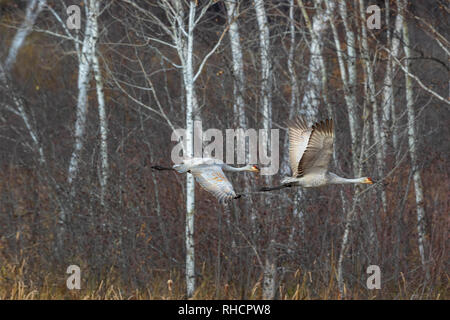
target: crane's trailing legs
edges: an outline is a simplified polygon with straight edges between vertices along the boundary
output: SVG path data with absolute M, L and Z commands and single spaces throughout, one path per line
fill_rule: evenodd
M 258 190 L 260 191 L 264 191 L 262 192 L 269 191 L 278 190 L 283 189 L 288 187 L 292 187 L 292 185 L 290 184 L 284 184 L 286 185 L 282 185 L 271 187 L 263 187 Z
M 170 167 L 164 167 L 157 165 L 151 166 L 152 169 L 160 170 L 162 171 L 163 170 L 171 170 L 175 171 L 175 169 Z

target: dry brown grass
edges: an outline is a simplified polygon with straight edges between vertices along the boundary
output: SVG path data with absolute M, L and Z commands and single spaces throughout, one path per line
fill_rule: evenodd
M 26 264 L 24 260 L 19 264 L 3 264 L 0 270 L 0 300 L 114 300 L 185 299 L 184 277 L 174 272 L 168 272 L 166 276 L 162 275 L 152 281 L 144 288 L 137 288 L 131 289 L 130 285 L 121 282 L 120 278 L 111 271 L 106 273 L 107 275 L 104 280 L 96 281 L 90 280 L 89 276 L 83 275 L 81 290 L 69 290 L 66 286 L 66 275 L 47 274 L 39 281 L 25 280 L 24 268 Z M 361 285 L 351 289 L 346 288 L 347 299 L 431 299 L 444 300 L 449 298 L 448 273 L 441 283 L 446 283 L 438 287 L 434 286 L 433 290 L 413 283 L 408 283 L 403 275 L 396 284 L 392 284 L 379 290 L 368 290 Z M 315 278 L 310 272 L 297 270 L 288 283 L 284 282 L 278 286 L 278 299 L 285 300 L 340 299 L 339 292 L 336 281 L 336 274 L 325 283 L 321 279 Z M 201 282 L 197 283 L 197 288 L 192 299 L 199 300 L 211 300 L 215 299 L 226 300 L 246 299 L 255 300 L 262 299 L 261 278 L 248 290 L 249 294 L 244 297 L 240 294 L 239 286 L 235 283 L 226 283 L 216 286 L 212 273 L 204 271 Z

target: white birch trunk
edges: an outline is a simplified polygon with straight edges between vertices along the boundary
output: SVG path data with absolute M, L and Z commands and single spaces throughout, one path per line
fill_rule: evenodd
M 170 23 L 169 28 L 156 18 L 157 23 L 161 26 L 172 39 L 180 60 L 183 74 L 183 84 L 185 91 L 186 133 L 183 152 L 184 157 L 202 156 L 194 154 L 194 137 L 195 131 L 194 120 L 200 120 L 200 116 L 197 112 L 198 106 L 195 90 L 195 82 L 207 60 L 212 55 L 219 45 L 224 33 L 210 52 L 205 55 L 196 72 L 194 72 L 194 30 L 196 25 L 208 8 L 214 2 L 210 1 L 204 4 L 196 18 L 196 11 L 197 1 L 189 1 L 189 9 L 187 27 L 184 21 L 185 16 L 184 11 L 184 6 L 185 2 L 180 0 L 174 0 L 172 1 L 163 1 L 159 4 L 163 10 L 165 10 Z M 187 297 L 192 297 L 195 290 L 195 274 L 194 229 L 195 195 L 195 187 L 193 174 L 188 173 L 186 177 L 186 222 L 185 231 L 186 253 L 186 289 Z M 133 2 L 126 1 L 132 4 Z
M 100 67 L 97 54 L 93 54 L 93 67 L 94 75 L 96 82 L 96 86 L 98 105 L 99 118 L 100 136 L 100 162 L 101 160 L 100 177 L 101 194 L 100 201 L 102 206 L 105 206 L 105 197 L 109 175 L 108 148 L 107 140 L 108 132 L 108 123 L 106 114 L 106 110 L 103 87 L 103 79 L 101 73 Z
M 288 119 L 292 119 L 296 113 L 298 97 L 299 93 L 297 79 L 296 75 L 295 70 L 294 58 L 296 41 L 295 32 L 294 9 L 295 9 L 294 0 L 290 0 L 289 5 L 289 23 L 290 41 L 290 45 L 287 64 L 290 81 L 291 90 L 291 94 L 289 106 L 289 114 Z M 289 145 L 288 132 L 286 130 L 283 145 L 283 156 L 280 168 L 280 172 L 281 176 L 285 176 L 289 175 Z M 293 239 L 296 231 L 295 224 L 292 224 L 291 229 L 289 236 L 289 241 L 288 243 L 289 249 Z M 285 201 L 289 201 L 287 192 Z M 294 203 L 294 211 L 297 206 Z M 287 251 L 291 254 L 291 248 Z
M 97 95 L 99 119 L 100 137 L 100 160 L 101 164 L 100 169 L 100 183 L 101 189 L 100 202 L 102 206 L 105 206 L 105 196 L 107 187 L 107 183 L 109 175 L 108 150 L 107 140 L 108 132 L 108 124 L 106 114 L 106 110 L 103 85 L 103 78 L 101 72 L 98 56 L 98 52 L 94 47 L 92 54 L 92 67 L 96 84 L 96 91 Z M 93 24 L 92 29 L 92 36 L 94 40 L 98 39 L 98 22 L 97 18 L 100 12 L 100 0 L 95 0 L 94 5 L 96 18 L 92 20 Z
M 38 155 L 38 160 L 40 164 L 44 164 L 45 160 L 44 152 L 41 144 L 39 140 L 38 135 L 35 129 L 32 125 L 24 106 L 22 99 L 18 96 L 12 93 L 12 97 L 14 105 L 17 109 L 12 108 L 14 107 L 7 107 L 8 110 L 17 115 L 22 119 L 29 134 L 33 143 L 35 151 L 37 151 Z M 8 79 L 9 75 L 5 72 L 2 64 L 0 62 L 0 82 L 7 90 L 12 90 L 8 83 Z
M 232 55 L 232 59 L 234 80 L 233 87 L 234 99 L 234 103 L 235 125 L 245 129 L 246 125 L 245 108 L 243 96 L 245 88 L 245 84 L 244 67 L 240 37 L 238 26 L 236 19 L 238 15 L 237 8 L 237 0 L 225 1 L 227 12 L 227 19 L 230 26 L 228 31 L 229 35 Z
M 384 81 L 383 90 L 381 110 L 381 115 L 380 134 L 383 152 L 384 159 L 387 154 L 387 137 L 389 128 L 389 124 L 391 120 L 391 113 L 392 109 L 390 106 L 393 97 L 392 76 L 392 60 L 389 54 L 389 56 L 386 65 L 386 69 Z M 386 39 L 387 37 L 386 45 L 392 49 L 392 37 L 390 29 L 390 19 L 389 14 L 385 14 L 386 34 Z M 390 12 L 390 5 L 389 0 L 385 0 L 385 12 L 388 13 Z
M 342 18 L 343 23 L 346 36 L 347 56 L 347 90 L 344 90 L 345 94 L 345 98 L 349 115 L 349 123 L 352 145 L 352 158 L 353 170 L 355 174 L 358 172 L 358 165 L 359 143 L 358 138 L 360 134 L 359 116 L 357 110 L 356 87 L 357 74 L 356 65 L 356 46 L 355 35 L 348 22 L 347 6 L 345 1 L 339 1 L 338 6 L 339 12 Z M 340 40 L 337 37 L 337 32 L 334 32 L 335 42 Z M 343 59 L 342 55 L 339 55 Z
M 385 165 L 384 160 L 385 158 L 383 141 L 381 139 L 380 126 L 378 114 L 378 106 L 376 98 L 376 91 L 374 73 L 370 59 L 369 48 L 367 37 L 367 31 L 365 23 L 366 20 L 364 0 L 359 0 L 359 7 L 361 22 L 361 42 L 362 52 L 366 76 L 367 76 L 368 92 L 368 96 L 372 111 L 373 132 L 374 140 L 377 150 L 376 155 L 376 159 L 378 175 L 380 178 L 384 178 L 384 171 L 383 169 Z M 387 212 L 387 199 L 384 187 L 381 184 L 381 199 L 384 212 Z
M 194 114 L 196 107 L 196 99 L 194 89 L 193 52 L 193 41 L 195 22 L 195 2 L 191 1 L 189 7 L 188 27 L 187 34 L 183 34 L 184 30 L 184 23 L 182 23 L 184 12 L 181 1 L 177 1 L 176 5 L 178 25 L 179 30 L 176 31 L 177 37 L 176 41 L 179 56 L 182 57 L 183 73 L 183 77 L 186 96 L 186 136 L 184 156 L 188 158 L 194 156 L 194 146 L 193 142 L 194 132 Z M 187 297 L 192 297 L 195 290 L 195 261 L 194 228 L 195 194 L 195 187 L 193 175 L 187 173 L 186 180 L 186 224 L 185 231 L 186 253 L 186 287 Z M 186 39 L 182 38 L 186 36 Z
M 26 10 L 25 18 L 21 25 L 19 29 L 16 33 L 9 49 L 8 54 L 3 66 L 5 74 L 8 74 L 16 60 L 17 55 L 25 40 L 28 35 L 32 30 L 32 28 L 35 23 L 37 17 L 42 10 L 46 2 L 45 0 L 29 0 Z
M 99 2 L 96 0 L 90 0 L 87 5 L 87 15 L 85 33 L 79 62 L 78 79 L 78 93 L 76 111 L 76 119 L 74 131 L 74 146 L 69 165 L 67 180 L 69 185 L 71 202 L 75 194 L 75 186 L 74 182 L 78 174 L 82 150 L 84 143 L 84 137 L 86 126 L 86 121 L 88 106 L 88 94 L 91 66 L 92 61 L 95 54 L 95 50 L 97 38 L 95 29 L 97 25 L 97 19 L 99 12 Z M 59 216 L 57 239 L 57 244 L 60 254 L 63 249 L 63 239 L 65 231 L 65 225 L 68 219 L 67 214 L 64 210 L 61 210 Z
M 360 167 L 359 162 L 360 150 L 363 150 L 359 146 L 360 126 L 358 121 L 359 117 L 357 111 L 355 89 L 356 91 L 356 60 L 355 35 L 348 23 L 347 18 L 347 7 L 345 1 L 338 2 L 339 11 L 343 21 L 346 36 L 347 54 L 347 63 L 344 59 L 343 53 L 340 42 L 336 25 L 334 21 L 334 9 L 335 1 L 325 0 L 327 8 L 326 12 L 330 22 L 336 48 L 341 78 L 343 84 L 344 96 L 349 116 L 349 124 L 352 146 L 352 159 L 353 171 L 355 176 L 359 176 Z M 347 212 L 346 216 L 345 225 L 338 262 L 338 286 L 342 297 L 345 297 L 345 293 L 343 275 L 343 263 L 345 255 L 348 249 L 350 232 L 353 221 L 354 214 L 358 197 L 358 190 L 356 189 L 352 208 L 347 208 Z M 365 132 L 363 132 L 363 137 L 365 136 Z
M 5 61 L 0 67 L 0 81 L 8 88 L 8 76 L 16 60 L 18 53 L 23 45 L 26 38 L 32 30 L 32 28 L 39 14 L 47 2 L 44 0 L 30 0 L 27 5 L 25 17 L 20 27 L 14 36 Z M 32 126 L 24 107 L 23 102 L 20 98 L 13 94 L 13 100 L 18 110 L 18 114 L 22 119 L 29 133 L 38 154 L 38 160 L 42 165 L 45 161 L 44 153 L 36 131 Z
M 272 70 L 272 66 L 270 58 L 270 38 L 268 23 L 263 0 L 254 0 L 255 9 L 259 31 L 261 75 L 261 97 L 262 101 L 261 103 L 263 119 L 263 128 L 269 130 L 271 127 L 271 114 L 272 82 L 272 78 L 271 74 Z M 270 146 L 270 141 L 268 141 L 268 146 Z
M 267 136 L 265 140 L 262 144 L 263 148 L 270 148 L 271 144 L 269 131 L 272 123 L 271 118 L 272 78 L 272 66 L 270 58 L 270 43 L 268 23 L 263 0 L 253 0 L 257 19 L 259 34 L 260 57 L 261 73 L 261 105 L 263 120 L 263 128 L 267 130 Z M 275 295 L 276 269 L 274 262 L 274 258 L 271 254 L 271 244 L 269 244 L 269 248 L 266 256 L 264 270 L 263 293 L 263 297 L 266 299 L 273 299 Z M 266 175 L 266 183 L 270 183 L 270 177 Z M 269 235 L 270 241 L 272 236 L 273 235 Z
M 78 173 L 81 153 L 84 143 L 84 136 L 86 124 L 86 120 L 88 105 L 88 99 L 87 92 L 89 88 L 90 72 L 92 57 L 95 51 L 96 40 L 93 36 L 93 28 L 95 24 L 94 20 L 97 19 L 97 15 L 95 11 L 95 1 L 90 0 L 88 6 L 86 24 L 81 56 L 80 56 L 78 76 L 78 92 L 76 112 L 76 119 L 74 133 L 75 142 L 74 143 L 74 149 L 70 161 L 68 172 L 68 182 L 71 187 L 71 193 L 73 196 L 74 190 L 72 184 Z
M 406 8 L 406 1 L 402 0 L 398 1 L 399 10 L 403 16 L 403 47 L 405 54 L 405 62 L 404 67 L 406 71 L 405 74 L 405 81 L 406 101 L 408 124 L 408 143 L 414 184 L 417 215 L 418 246 L 423 269 L 427 280 L 430 280 L 430 272 L 426 256 L 426 247 L 425 214 L 423 188 L 420 172 L 418 165 L 416 140 L 417 142 L 417 135 L 415 127 L 415 117 L 413 95 L 412 80 L 410 74 L 409 64 L 411 55 L 410 50 L 410 41 L 409 37 L 408 24 L 404 16 Z
M 389 127 L 392 127 L 392 140 L 394 151 L 398 150 L 398 143 L 397 122 L 395 108 L 395 102 L 393 84 L 393 78 L 395 73 L 392 59 L 392 55 L 398 58 L 400 46 L 400 41 L 402 34 L 403 17 L 401 14 L 397 14 L 395 21 L 394 33 L 391 38 L 390 45 L 391 54 L 389 54 L 386 69 L 382 100 L 383 105 L 382 112 L 382 121 L 381 140 L 384 150 L 385 157 L 387 153 L 388 137 Z
M 245 103 L 244 99 L 245 81 L 244 66 L 241 42 L 239 28 L 237 21 L 238 14 L 238 0 L 231 0 L 229 1 L 225 1 L 227 12 L 227 19 L 229 26 L 229 36 L 232 56 L 233 80 L 233 89 L 234 99 L 233 103 L 234 119 L 235 126 L 247 130 L 247 123 L 245 111 Z M 245 212 L 249 213 L 253 229 L 255 224 L 256 218 L 255 210 L 252 199 L 248 198 L 244 205 Z M 250 183 L 251 176 L 249 174 L 245 173 L 242 177 L 244 192 L 248 193 L 250 190 L 251 181 Z M 226 223 L 230 228 L 231 222 L 231 210 L 226 210 Z M 249 146 L 246 142 L 245 147 L 245 160 L 247 164 L 249 161 Z M 233 237 L 232 242 L 232 248 L 236 247 L 235 239 Z
M 290 0 L 289 19 L 290 46 L 288 56 L 287 65 L 289 76 L 290 81 L 291 93 L 289 105 L 289 112 L 288 119 L 292 119 L 296 113 L 297 105 L 297 101 L 299 93 L 297 79 L 295 71 L 295 67 L 294 58 L 296 41 L 295 32 L 294 10 L 295 8 L 294 4 L 294 0 Z M 280 168 L 280 175 L 289 175 L 289 163 L 288 140 L 288 132 L 286 131 L 284 140 L 283 145 L 283 155 L 282 162 Z
M 312 20 L 312 25 L 310 22 L 305 9 L 301 0 L 298 0 L 299 4 L 301 7 L 303 15 L 305 18 L 310 33 L 311 39 L 309 46 L 310 55 L 310 59 L 306 81 L 306 85 L 303 98 L 301 104 L 302 107 L 306 108 L 306 117 L 310 122 L 316 119 L 321 98 L 322 81 L 321 77 L 323 64 L 322 49 L 322 37 L 328 26 L 326 22 L 327 16 L 321 11 L 321 1 L 315 0 L 316 12 Z

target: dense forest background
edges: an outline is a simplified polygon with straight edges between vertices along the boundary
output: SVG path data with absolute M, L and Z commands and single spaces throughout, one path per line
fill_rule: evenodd
M 281 299 L 448 299 L 449 161 L 449 7 L 447 1 L 364 0 L 354 1 L 309 0 L 196 1 L 170 0 L 150 1 L 60 0 L 0 1 L 0 299 L 114 298 Z M 186 182 L 186 176 L 151 170 L 153 164 L 171 165 L 172 131 L 177 128 L 192 128 L 193 120 L 202 120 L 203 129 L 280 128 L 280 173 L 270 177 L 251 174 L 227 174 L 236 190 L 247 193 L 227 210 L 209 193 Z M 262 185 L 279 182 L 288 172 L 285 122 L 297 115 L 305 116 L 310 124 L 326 118 L 334 118 L 336 142 L 332 170 L 343 176 L 370 176 L 376 183 L 370 187 L 332 186 L 311 190 L 284 190 L 268 194 L 255 191 Z M 67 266 L 78 265 L 81 270 L 81 290 L 67 290 Z M 369 290 L 366 285 L 369 265 L 379 265 L 381 272 L 381 289 Z M 380 7 L 380 28 L 368 28 L 369 5 Z M 66 11 L 71 4 L 80 7 L 80 29 L 71 29 L 66 20 L 76 11 Z

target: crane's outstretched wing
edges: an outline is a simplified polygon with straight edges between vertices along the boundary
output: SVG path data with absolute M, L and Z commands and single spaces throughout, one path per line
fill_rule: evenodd
M 202 187 L 204 189 L 214 195 L 221 203 L 225 203 L 230 200 L 236 197 L 236 194 L 230 181 L 227 179 L 222 170 L 219 166 L 213 165 L 215 166 L 202 166 L 190 169 L 190 171 L 194 176 L 196 180 Z
M 304 153 L 307 147 L 308 143 L 312 130 L 312 128 L 308 127 L 306 120 L 302 117 L 297 117 L 287 122 L 287 125 L 289 129 L 289 151 L 290 165 L 292 172 L 292 176 L 295 177 L 298 175 L 298 167 Z
M 297 177 L 300 177 L 314 171 L 316 172 L 321 171 L 327 171 L 333 152 L 333 144 L 334 140 L 333 123 L 332 119 L 327 119 L 327 120 L 317 123 L 312 127 L 312 131 L 305 151 L 298 165 Z

